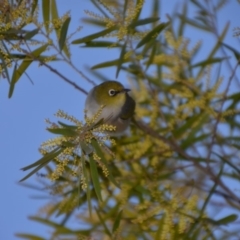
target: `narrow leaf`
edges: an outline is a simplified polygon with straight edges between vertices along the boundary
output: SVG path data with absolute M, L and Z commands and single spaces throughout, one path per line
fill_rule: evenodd
M 112 232 L 113 234 L 116 230 L 117 232 L 117 230 L 119 227 L 122 215 L 122 209 L 118 214 L 115 220 L 113 225 Z
M 149 41 L 152 40 L 152 39 L 157 37 L 160 32 L 166 28 L 169 24 L 169 22 L 165 22 L 167 23 L 162 23 L 160 24 L 151 31 L 144 37 L 143 38 L 138 44 L 136 48 L 138 48 L 145 44 Z
M 142 12 L 143 4 L 141 4 L 142 0 L 137 0 L 135 6 L 136 10 L 137 8 L 138 10 L 133 20 L 133 22 L 136 22 L 138 20 L 141 13 Z M 125 1 L 125 5 L 126 5 L 125 9 L 127 9 L 128 3 L 128 1 Z M 139 8 L 140 7 L 142 8 Z
M 239 61 L 240 59 L 240 52 L 235 49 L 229 45 L 228 45 L 224 43 L 222 43 L 223 45 L 224 46 L 231 51 L 232 51 L 232 52 L 235 56 L 236 60 Z
M 77 135 L 77 133 L 74 129 L 68 128 L 47 128 L 48 131 L 55 134 L 58 134 L 69 137 L 73 137 Z
M 41 158 L 35 162 L 34 163 L 22 168 L 21 170 L 25 171 L 36 166 L 43 164 L 50 161 L 52 159 L 59 155 L 62 151 L 62 149 L 57 148 L 55 149 L 50 152 L 46 154 Z
M 39 31 L 39 29 L 37 28 L 33 30 L 26 33 L 24 37 L 25 40 L 28 40 L 35 36 Z
M 71 125 L 64 123 L 60 121 L 58 121 L 58 124 L 62 126 L 62 127 L 69 128 L 76 130 L 77 130 L 78 127 L 75 125 Z
M 51 0 L 51 19 L 53 20 L 54 19 L 58 19 L 59 18 L 58 13 L 56 2 L 55 0 Z
M 180 25 L 178 29 L 178 35 L 179 37 L 183 36 L 185 26 L 186 26 L 184 19 L 181 19 Z M 183 5 L 182 15 L 185 16 L 187 16 L 188 8 L 188 4 L 186 1 Z
M 70 21 L 71 21 L 71 20 L 70 16 L 69 18 L 67 18 L 63 24 L 61 29 L 59 41 L 59 46 L 61 52 L 65 44 L 67 33 Z
M 38 222 L 43 224 L 57 229 L 58 231 L 58 233 L 72 233 L 72 230 L 69 228 L 64 226 L 60 223 L 57 223 L 49 219 L 35 216 L 33 216 L 29 217 L 30 220 Z
M 98 32 L 94 34 L 92 34 L 82 38 L 74 40 L 73 42 L 72 40 L 72 44 L 77 44 L 89 42 L 94 39 L 105 36 L 107 34 L 115 30 L 116 29 L 115 25 L 114 27 L 109 28 L 102 31 Z
M 228 31 L 230 25 L 229 22 L 228 22 L 224 28 L 222 32 L 218 38 L 218 40 L 216 44 L 210 53 L 208 57 L 207 55 L 207 59 L 209 59 L 213 58 L 213 57 L 218 50 L 221 46 L 222 42 L 224 39 Z
M 206 58 L 207 59 L 211 59 L 213 58 L 215 54 L 221 46 L 221 43 L 224 39 L 228 31 L 229 25 L 229 23 L 227 23 L 219 37 L 218 40 L 213 48 L 209 54 Z M 205 69 L 203 66 L 199 71 L 196 76 L 196 79 L 200 78 L 199 77 Z
M 84 44 L 86 45 L 81 47 L 92 47 L 90 48 L 95 47 L 105 47 L 103 48 L 112 47 L 121 47 L 121 45 L 119 44 L 113 43 L 115 42 L 105 41 L 91 41 Z
M 221 58 L 214 58 L 205 60 L 195 64 L 189 67 L 191 68 L 200 67 L 204 67 L 208 65 L 211 65 L 215 63 L 218 63 L 228 58 L 229 57 L 225 57 Z
M 50 12 L 50 2 L 52 1 L 48 0 L 42 0 L 42 11 L 44 23 L 45 28 L 48 33 L 49 28 Z
M 137 20 L 136 22 L 132 22 L 128 27 L 133 28 L 138 26 L 143 25 L 149 24 L 157 21 L 161 18 L 157 17 L 154 17 L 156 18 L 148 18 Z
M 13 93 L 16 81 L 17 80 L 13 80 L 13 76 L 12 75 L 12 81 L 11 79 L 10 85 L 8 97 L 11 98 L 11 97 Z M 17 64 L 15 64 L 13 71 L 13 75 L 15 74 L 17 70 Z
M 47 164 L 51 161 L 51 159 L 47 161 L 42 164 L 41 164 L 34 169 L 32 171 L 19 181 L 20 182 L 21 182 L 27 179 L 31 176 L 37 172 Z
M 202 143 L 203 141 L 204 140 L 208 138 L 209 136 L 210 138 L 210 134 L 203 134 L 199 136 L 195 137 L 194 138 L 191 132 L 190 134 L 186 139 L 182 141 L 181 146 L 182 149 L 186 149 L 186 148 L 194 146 L 195 143 L 200 142 Z
M 93 158 L 93 156 L 91 153 L 89 156 L 90 168 L 91 176 L 95 192 L 100 202 L 101 201 L 102 201 L 101 191 L 101 187 L 100 185 L 98 172 L 96 162 Z
M 105 22 L 98 19 L 86 18 L 82 18 L 82 22 L 97 26 L 101 27 L 105 27 L 106 25 L 106 23 Z
M 117 66 L 119 63 L 119 59 L 115 59 L 117 60 L 108 61 L 98 64 L 97 64 L 92 67 L 91 68 L 91 69 L 95 69 L 108 67 Z M 123 63 L 128 62 L 131 60 L 128 58 L 126 60 L 126 57 L 123 61 Z
M 111 169 L 109 169 L 109 167 L 107 163 L 107 160 L 106 160 L 104 155 L 101 150 L 101 149 L 97 141 L 95 140 L 93 140 L 92 143 L 91 143 L 95 150 L 97 154 L 101 159 L 101 161 L 105 166 L 107 169 L 109 174 L 108 177 L 109 179 L 116 187 L 120 188 L 119 184 L 116 181 L 113 176 Z
M 33 15 L 37 6 L 38 6 L 38 0 L 33 0 L 32 2 L 32 6 L 31 15 Z
M 157 49 L 157 45 L 155 42 L 151 44 L 152 46 L 152 50 L 148 60 L 146 64 L 146 69 L 148 69 L 151 64 L 152 64 L 153 60 L 156 55 Z M 145 46 L 147 46 L 146 44 Z
M 187 120 L 185 124 L 184 124 L 180 127 L 174 130 L 173 133 L 173 134 L 175 138 L 179 138 L 184 134 L 185 134 L 187 130 L 191 129 L 194 124 L 201 122 L 201 126 L 207 118 L 208 115 L 204 113 L 199 113 L 201 114 L 196 114 L 195 116 L 191 117 Z M 200 121 L 200 119 L 202 119 L 203 117 L 204 121 Z
M 86 156 L 82 155 L 81 159 L 83 174 L 86 184 L 87 184 L 86 189 L 87 200 L 88 204 L 88 209 L 91 217 L 92 213 L 91 197 L 91 195 L 90 186 L 88 174 L 86 168 L 85 161 L 85 157 Z
M 95 210 L 99 218 L 101 223 L 103 226 L 105 230 L 105 233 L 109 236 L 111 237 L 111 233 L 108 228 L 106 224 L 106 220 L 102 218 L 102 217 L 99 211 L 97 211 L 99 210 L 95 208 Z
M 205 31 L 210 32 L 211 30 L 209 27 L 202 24 L 200 24 L 196 21 L 192 20 L 181 14 L 178 15 L 181 20 L 194 27 Z
M 226 225 L 237 220 L 238 216 L 236 214 L 232 214 L 228 216 L 216 221 L 216 224 L 221 225 Z
M 0 64 L 2 68 L 3 69 L 4 69 L 3 73 L 1 74 L 5 74 L 6 77 L 9 83 L 11 82 L 9 74 L 7 65 L 5 59 L 0 51 L 0 56 L 1 64 Z M 16 65 L 15 66 L 16 68 Z
M 9 97 L 10 99 L 13 93 L 14 87 L 16 83 L 29 66 L 33 61 L 34 60 L 30 58 L 29 60 L 23 60 L 23 61 L 17 69 L 16 65 L 15 67 L 12 78 L 10 86 L 8 98 Z M 46 50 L 47 46 L 48 45 L 44 45 L 35 50 L 31 53 L 32 56 L 37 58 L 42 52 Z
M 117 78 L 120 71 L 121 67 L 124 62 L 124 57 L 127 43 L 125 43 L 122 48 L 119 59 L 117 67 L 116 75 L 116 79 Z
M 35 235 L 29 234 L 24 234 L 18 233 L 20 234 L 15 234 L 15 236 L 18 236 L 16 237 L 26 239 L 33 240 L 44 240 L 46 239 Z

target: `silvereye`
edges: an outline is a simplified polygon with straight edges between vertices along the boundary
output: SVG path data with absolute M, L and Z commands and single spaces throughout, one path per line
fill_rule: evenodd
M 135 107 L 135 101 L 127 93 L 131 90 L 125 88 L 122 84 L 116 81 L 106 81 L 91 89 L 86 99 L 85 106 L 86 114 L 87 118 L 91 118 L 99 111 L 102 106 L 103 108 L 101 112 L 100 111 L 100 116 L 96 120 L 96 122 L 103 118 L 104 123 L 111 125 L 116 126 L 116 131 L 114 132 L 118 135 L 122 133 L 129 126 L 130 120 L 134 113 Z

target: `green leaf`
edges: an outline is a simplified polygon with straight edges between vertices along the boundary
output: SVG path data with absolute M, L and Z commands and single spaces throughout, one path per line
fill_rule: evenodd
M 92 146 L 88 143 L 87 143 L 83 140 L 84 141 L 80 141 L 79 143 L 81 150 L 84 155 L 88 155 L 92 153 L 93 151 Z
M 128 27 L 133 28 L 138 26 L 143 25 L 149 24 L 157 21 L 161 18 L 157 17 L 153 17 L 155 18 L 148 18 L 137 20 L 136 22 L 132 22 Z
M 6 31 L 0 31 L 1 39 L 10 40 L 22 40 L 22 34 L 23 36 L 26 32 L 27 34 L 27 31 L 22 29 L 19 29 L 11 28 Z
M 178 29 L 178 35 L 179 37 L 183 36 L 185 26 L 186 26 L 184 19 L 181 19 L 180 25 Z M 184 4 L 183 2 L 183 7 L 182 14 L 183 16 L 187 16 L 188 8 L 188 4 L 186 1 Z
M 221 46 L 222 42 L 224 39 L 228 31 L 230 23 L 229 25 L 229 21 L 224 28 L 222 32 L 218 38 L 218 40 L 216 44 L 210 53 L 208 57 L 207 55 L 207 59 L 209 59 L 213 58 L 213 57 L 217 51 Z
M 97 64 L 90 68 L 93 69 L 103 68 L 107 67 L 116 66 L 119 64 L 119 59 L 115 59 L 117 60 L 108 61 L 98 64 Z M 130 58 L 124 58 L 123 63 L 129 62 L 130 60 Z
M 50 12 L 50 2 L 52 1 L 48 0 L 42 0 L 42 11 L 44 23 L 45 28 L 48 33 L 49 28 Z
M 106 234 L 111 237 L 111 233 L 108 228 L 106 224 L 106 220 L 102 218 L 101 213 L 100 215 L 100 211 L 97 211 L 99 210 L 95 208 L 95 210 L 100 220 L 100 221 L 104 228 Z
M 27 33 L 27 31 L 22 29 L 9 28 L 7 31 L 2 31 L 4 32 L 0 31 L 0 35 L 1 34 L 11 35 L 12 34 L 16 36 L 19 35 Z
M 59 46 L 61 52 L 65 44 L 67 33 L 70 21 L 71 21 L 71 20 L 70 16 L 69 18 L 67 18 L 63 24 L 61 29 L 59 41 Z
M 204 218 L 204 220 L 206 220 L 215 225 L 226 225 L 237 220 L 238 216 L 235 214 L 230 214 L 232 215 L 228 215 L 228 216 L 223 218 L 219 220 L 215 220 L 208 218 Z
M 110 28 L 109 28 L 102 31 L 98 32 L 94 34 L 92 34 L 82 38 L 74 40 L 73 42 L 72 40 L 72 44 L 76 44 L 85 43 L 92 41 L 94 39 L 105 36 L 107 34 L 117 29 L 116 28 L 115 26 Z
M 109 174 L 108 177 L 111 182 L 117 187 L 120 188 L 119 184 L 118 184 L 114 178 L 111 170 L 110 170 L 104 155 L 101 149 L 101 148 L 96 140 L 92 140 L 92 142 L 91 143 L 95 150 L 97 154 L 101 159 L 101 161 L 105 166 L 107 169 Z
M 17 71 L 17 65 L 16 63 L 13 70 L 13 74 L 11 82 L 10 80 L 10 85 L 8 97 L 11 98 L 12 95 L 14 90 L 15 84 L 16 83 L 18 79 L 17 80 L 13 80 L 13 77 L 14 75 Z M 26 67 L 26 68 L 28 67 L 24 64 L 22 67 L 22 68 Z
M 60 223 L 56 223 L 56 222 L 49 220 L 51 219 L 44 218 L 33 216 L 32 216 L 28 218 L 30 219 L 30 220 L 38 222 L 53 228 L 56 229 L 57 229 L 58 234 L 75 234 L 77 233 L 89 236 L 90 232 L 90 230 L 72 230 L 69 228 L 64 226 Z
M 41 165 L 47 163 L 54 158 L 60 154 L 63 150 L 59 148 L 57 148 L 55 149 L 50 152 L 46 154 L 41 158 L 35 162 L 34 163 L 22 168 L 21 170 L 25 171 L 30 169 L 36 166 Z
M 55 0 L 51 0 L 51 18 L 52 20 L 56 19 L 60 19 L 59 18 L 57 7 L 56 2 Z
M 104 27 L 106 26 L 106 23 L 103 21 L 90 18 L 82 18 L 82 22 L 97 26 Z
M 78 133 L 73 129 L 69 128 L 47 128 L 48 131 L 55 134 L 59 134 L 64 136 L 71 137 L 77 136 Z
M 25 40 L 28 40 L 35 36 L 39 31 L 39 29 L 37 28 L 33 30 L 26 33 L 24 37 Z
M 112 47 L 110 48 L 115 47 L 113 48 L 117 47 L 121 47 L 121 45 L 119 44 L 113 43 L 115 42 L 105 41 L 91 41 L 84 44 L 86 45 L 81 47 L 103 47 L 105 48 Z
M 181 20 L 190 25 L 196 28 L 209 32 L 211 32 L 211 29 L 209 27 L 202 24 L 199 24 L 198 22 L 188 18 L 185 16 L 181 14 L 178 15 L 178 16 Z
M 151 45 L 152 49 L 151 53 L 146 64 L 146 69 L 148 69 L 151 64 L 152 64 L 153 60 L 156 55 L 157 49 L 157 45 L 154 41 Z M 145 46 L 147 46 L 146 44 Z
M 124 57 L 127 43 L 125 43 L 122 48 L 119 59 L 117 67 L 116 75 L 116 79 L 117 78 L 120 71 L 121 67 L 124 62 Z
M 19 59 L 17 60 L 22 59 L 26 59 L 27 57 L 27 55 L 25 54 L 20 54 L 14 53 L 16 54 L 10 54 L 10 57 L 15 59 Z
M 33 61 L 35 59 L 30 58 L 29 60 L 23 60 L 23 61 L 18 68 L 17 68 L 16 64 L 15 66 L 10 86 L 8 98 L 9 97 L 10 99 L 13 93 L 14 89 L 16 83 L 22 75 L 30 65 Z M 32 58 L 36 58 L 44 51 L 45 51 L 48 45 L 46 44 L 33 51 L 31 54 L 34 57 Z
M 19 181 L 20 182 L 21 182 L 27 179 L 31 176 L 37 172 L 52 160 L 50 158 L 50 160 L 44 163 L 39 165 L 39 166 L 32 170 L 32 171 Z
M 197 6 L 198 9 L 199 7 L 199 10 L 203 12 L 207 12 L 206 5 L 205 6 L 200 3 L 201 1 L 200 2 L 195 0 L 191 0 L 191 2 Z
M 200 67 L 204 67 L 208 65 L 211 65 L 215 63 L 218 63 L 226 59 L 228 59 L 228 57 L 225 57 L 221 58 L 214 58 L 205 60 L 195 64 L 189 67 L 191 68 Z
M 158 16 L 161 10 L 160 6 L 161 4 L 162 3 L 158 0 L 154 0 L 152 6 L 152 12 L 151 16 L 155 16 L 154 17 Z
M 69 148 L 74 147 L 76 146 L 76 144 L 70 141 L 65 141 L 63 142 L 62 142 L 61 146 L 64 147 L 71 147 Z
M 218 38 L 218 40 L 213 48 L 209 54 L 206 58 L 207 59 L 211 59 L 213 58 L 215 54 L 221 46 L 222 43 L 221 43 L 225 37 L 228 31 L 229 25 L 229 23 L 227 23 L 222 32 Z M 203 66 L 199 71 L 196 76 L 196 80 L 197 79 L 201 76 L 202 73 L 205 69 Z
M 102 202 L 101 189 L 99 178 L 96 162 L 93 158 L 93 154 L 89 154 L 89 158 L 90 168 L 91 176 L 95 192 L 100 202 L 101 200 Z
M 136 22 L 138 20 L 141 13 L 142 12 L 143 4 L 140 3 L 141 0 L 137 0 L 135 6 L 136 10 L 138 7 L 138 9 L 134 18 L 132 22 Z M 126 8 L 125 12 L 127 10 L 128 2 L 129 1 L 125 1 L 125 10 Z M 139 6 L 141 6 L 140 10 L 139 7 Z
M 16 234 L 14 235 L 20 238 L 32 240 L 44 240 L 46 239 L 35 235 L 29 234 L 24 234 L 18 233 L 20 234 Z
M 38 0 L 33 0 L 32 2 L 32 6 L 31 15 L 33 15 L 35 11 L 37 6 L 38 6 Z
M 51 18 L 52 20 L 59 19 L 58 11 L 56 1 L 54 0 L 49 1 L 51 2 Z M 70 58 L 70 53 L 68 48 L 66 44 L 64 44 L 62 49 L 59 46 L 60 50 L 63 50 L 63 51 L 68 58 Z M 59 28 L 56 28 L 54 29 L 56 33 L 57 37 L 59 40 L 60 42 L 60 37 L 61 33 L 60 33 L 62 29 L 64 27 L 62 26 L 61 30 Z
M 240 52 L 235 49 L 232 47 L 224 43 L 222 43 L 223 45 L 224 46 L 231 51 L 232 51 L 232 52 L 234 55 L 237 61 L 239 61 L 240 59 Z
M 116 230 L 117 232 L 117 230 L 119 227 L 122 215 L 123 210 L 121 210 L 118 214 L 115 220 L 113 225 L 112 232 L 113 234 Z
M 13 59 L 15 59 L 20 60 L 18 59 L 25 60 L 27 62 L 29 62 L 33 60 L 28 56 L 25 54 L 9 54 L 9 56 Z M 44 61 L 48 58 L 50 57 L 48 56 L 42 55 L 38 57 L 38 60 Z M 55 61 L 60 60 L 55 57 L 54 57 L 50 59 L 52 60 L 50 61 Z
M 58 124 L 62 126 L 62 127 L 69 128 L 74 129 L 72 130 L 76 130 L 79 128 L 75 125 L 69 125 L 60 121 L 58 121 Z
M 185 124 L 178 128 L 177 128 L 172 132 L 175 138 L 180 138 L 184 133 L 185 135 L 186 131 L 191 129 L 193 125 L 197 122 L 198 124 L 200 121 L 201 125 L 207 120 L 208 115 L 205 113 L 199 113 L 201 114 L 197 114 L 192 117 L 188 118 Z
M 235 93 L 231 95 L 230 95 L 225 99 L 230 100 L 232 100 L 232 103 L 228 106 L 227 110 L 236 108 L 236 105 L 239 103 L 240 99 L 240 93 Z
M 229 215 L 219 220 L 218 219 L 216 223 L 219 225 L 226 225 L 237 220 L 238 216 L 236 214 L 233 214 Z
M 1 52 L 0 50 L 0 56 L 1 64 L 0 64 L 4 70 L 2 74 L 6 74 L 5 75 L 9 83 L 11 82 L 11 80 L 9 74 L 7 65 L 4 57 Z M 5 46 L 4 41 L 2 41 L 2 43 L 3 47 L 7 50 L 8 54 L 9 54 L 9 53 L 6 47 Z M 15 66 L 16 68 L 16 65 Z
M 85 157 L 86 156 L 82 155 L 81 159 L 83 174 L 84 177 L 87 185 L 86 194 L 87 195 L 88 209 L 91 216 L 92 214 L 92 210 L 91 199 L 91 195 L 90 186 L 88 174 L 86 168 Z
M 210 134 L 203 134 L 199 136 L 195 137 L 193 136 L 192 131 L 187 138 L 183 141 L 182 140 L 181 147 L 183 149 L 185 149 L 192 146 L 196 143 L 198 142 L 202 142 L 203 140 L 208 138 L 209 136 L 210 138 Z
M 161 31 L 165 29 L 169 24 L 169 22 L 165 22 L 167 23 L 162 23 L 157 26 L 144 37 L 143 38 L 138 44 L 136 48 L 138 48 L 142 46 L 152 39 L 157 37 Z

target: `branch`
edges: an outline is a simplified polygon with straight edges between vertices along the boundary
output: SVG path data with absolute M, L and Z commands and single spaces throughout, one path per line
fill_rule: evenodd
M 168 144 L 173 151 L 175 151 L 180 155 L 191 161 L 205 174 L 209 174 L 210 179 L 216 183 L 224 189 L 229 195 L 233 199 L 238 202 L 240 202 L 239 198 L 223 183 L 221 179 L 216 176 L 215 175 L 208 167 L 205 167 L 198 163 L 195 158 L 191 156 L 179 147 L 174 139 L 170 140 L 158 134 L 158 133 L 148 126 L 143 122 L 134 118 L 133 121 L 139 129 L 141 129 L 143 132 Z

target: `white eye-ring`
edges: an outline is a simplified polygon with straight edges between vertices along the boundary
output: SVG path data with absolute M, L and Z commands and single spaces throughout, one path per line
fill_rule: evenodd
M 116 91 L 114 89 L 110 89 L 108 93 L 109 93 L 109 96 L 113 96 L 116 95 Z

